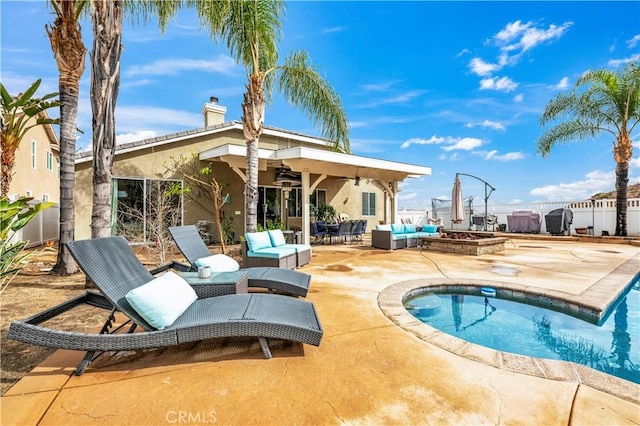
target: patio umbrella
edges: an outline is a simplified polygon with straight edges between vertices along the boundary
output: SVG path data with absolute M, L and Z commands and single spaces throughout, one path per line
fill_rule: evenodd
M 452 222 L 456 224 L 462 223 L 464 220 L 464 208 L 463 199 L 462 195 L 461 182 L 457 174 L 456 175 L 452 192 L 452 197 L 451 218 Z

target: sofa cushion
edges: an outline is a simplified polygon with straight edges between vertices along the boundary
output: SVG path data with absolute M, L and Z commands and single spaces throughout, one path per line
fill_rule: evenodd
M 245 235 L 248 246 L 250 251 L 258 251 L 267 248 L 271 248 L 272 246 L 271 240 L 268 232 L 256 232 L 254 233 L 246 233 Z
M 405 240 L 407 239 L 407 235 L 405 234 L 398 234 L 392 233 L 391 236 L 392 240 Z
M 303 252 L 308 250 L 311 251 L 312 249 L 310 245 L 304 244 L 285 244 L 281 246 L 278 246 L 278 248 L 291 249 L 295 250 L 296 254 L 297 253 Z
M 248 257 L 261 257 L 266 258 L 281 259 L 288 256 L 296 255 L 296 251 L 290 248 L 274 247 L 264 248 L 258 251 L 248 251 L 247 254 Z
M 391 231 L 391 225 L 389 224 L 380 224 L 376 226 L 376 230 L 385 231 Z
M 437 233 L 438 231 L 439 226 L 438 225 L 428 224 L 427 225 L 423 225 L 421 229 L 422 232 L 433 233 Z
M 403 234 L 404 232 L 404 224 L 391 224 L 391 230 L 393 234 Z
M 125 297 L 134 310 L 152 326 L 157 329 L 161 330 L 169 326 L 198 298 L 193 288 L 181 277 L 172 271 L 170 271 L 147 283 L 128 292 Z
M 404 233 L 415 233 L 416 231 L 416 225 L 414 224 L 404 224 Z
M 283 233 L 281 229 L 277 229 L 275 230 L 269 230 L 268 232 L 271 243 L 271 246 L 276 247 L 278 247 L 286 244 L 286 240 Z
M 207 266 L 211 268 L 212 272 L 228 272 L 235 271 L 239 270 L 239 263 L 234 259 L 224 254 L 216 254 L 214 255 L 197 259 L 195 265 L 199 267 Z

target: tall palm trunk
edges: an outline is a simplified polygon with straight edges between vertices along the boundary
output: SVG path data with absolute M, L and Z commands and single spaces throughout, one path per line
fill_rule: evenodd
M 112 168 L 115 152 L 115 121 L 114 112 L 119 89 L 120 73 L 120 61 L 122 49 L 121 38 L 122 30 L 123 5 L 121 0 L 91 0 L 91 10 L 94 38 L 91 59 L 92 64 L 91 93 L 91 101 L 93 116 L 93 202 L 91 222 L 92 238 L 111 236 L 111 190 Z
M 616 191 L 616 223 L 615 236 L 627 236 L 627 194 L 628 178 L 629 162 L 625 163 L 617 163 L 616 168 L 616 185 L 615 183 Z
M 59 72 L 60 114 L 60 217 L 58 255 L 56 264 L 51 271 L 55 274 L 70 275 L 77 271 L 76 265 L 66 246 L 67 242 L 74 240 L 74 225 L 75 159 L 79 89 L 79 82 L 85 69 L 85 62 L 86 48 L 82 40 L 81 28 L 76 18 L 76 1 L 56 1 L 56 10 L 58 15 L 52 28 L 46 28 Z
M 242 106 L 243 114 L 243 131 L 247 147 L 247 158 L 245 196 L 246 203 L 245 222 L 245 232 L 255 232 L 257 229 L 257 209 L 259 196 L 258 191 L 258 176 L 259 170 L 258 159 L 259 138 L 263 129 L 265 107 L 266 103 L 262 76 L 259 74 L 253 74 L 249 76 L 249 82 Z
M 15 150 L 17 149 L 18 143 L 3 129 L 1 134 L 0 151 L 1 171 L 2 181 L 0 185 L 0 197 L 5 197 L 8 195 L 12 178 L 14 165 L 15 165 Z

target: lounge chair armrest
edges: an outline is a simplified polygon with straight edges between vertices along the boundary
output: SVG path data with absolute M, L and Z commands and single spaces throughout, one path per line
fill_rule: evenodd
M 192 269 L 190 266 L 176 261 L 172 261 L 172 262 L 162 265 L 149 271 L 152 275 L 156 275 L 162 272 L 172 269 L 182 272 L 188 272 Z

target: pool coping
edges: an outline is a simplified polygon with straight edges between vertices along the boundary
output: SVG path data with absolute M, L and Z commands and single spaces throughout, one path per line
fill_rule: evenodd
M 640 405 L 640 395 L 637 384 L 573 362 L 530 357 L 496 350 L 469 342 L 438 330 L 416 319 L 405 309 L 403 303 L 406 298 L 425 289 L 456 291 L 462 293 L 472 287 L 476 288 L 489 287 L 504 291 L 509 291 L 528 300 L 532 298 L 548 301 L 558 300 L 569 308 L 580 313 L 598 311 L 601 317 L 619 296 L 626 290 L 628 286 L 620 286 L 620 282 L 630 282 L 638 272 L 636 259 L 632 258 L 580 294 L 574 295 L 553 290 L 547 290 L 513 283 L 489 280 L 426 278 L 403 281 L 387 287 L 378 295 L 378 305 L 386 317 L 401 328 L 424 341 L 455 354 L 500 369 L 552 380 L 572 382 L 590 387 L 635 403 Z

